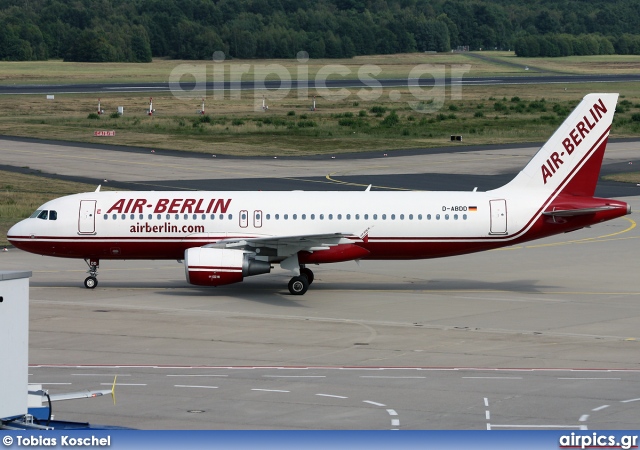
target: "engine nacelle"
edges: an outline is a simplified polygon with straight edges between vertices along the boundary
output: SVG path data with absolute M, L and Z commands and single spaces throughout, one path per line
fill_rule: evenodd
M 241 282 L 247 276 L 269 273 L 271 268 L 270 262 L 255 260 L 252 255 L 241 250 L 195 247 L 186 250 L 184 259 L 186 278 L 190 284 L 205 286 L 216 286 Z

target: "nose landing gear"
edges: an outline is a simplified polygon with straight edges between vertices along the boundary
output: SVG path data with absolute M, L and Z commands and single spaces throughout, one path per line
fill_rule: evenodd
M 300 275 L 292 277 L 288 284 L 289 292 L 293 295 L 301 295 L 305 294 L 309 287 L 312 283 L 314 279 L 314 275 L 311 270 L 301 265 L 300 270 Z
M 94 289 L 98 284 L 97 276 L 98 276 L 97 270 L 99 267 L 99 260 L 95 259 L 84 259 L 90 269 L 86 272 L 90 275 L 84 280 L 84 284 L 87 289 Z

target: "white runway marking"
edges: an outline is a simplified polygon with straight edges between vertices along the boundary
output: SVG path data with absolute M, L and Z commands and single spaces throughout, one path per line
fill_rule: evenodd
M 360 376 L 360 378 L 371 378 L 390 379 L 424 379 L 427 377 L 415 376 Z
M 91 374 L 75 373 L 70 374 L 73 376 L 94 376 L 113 377 L 117 375 L 119 377 L 129 377 L 132 375 L 128 374 Z
M 558 380 L 621 380 L 621 378 L 617 378 L 609 377 L 610 378 L 602 377 L 559 377 Z
M 592 409 L 592 411 L 596 412 L 604 409 L 610 406 L 608 405 L 602 405 L 602 406 Z
M 492 424 L 491 427 L 510 428 L 538 428 L 545 429 L 543 428 L 565 429 L 586 429 L 585 425 L 530 425 L 522 424 L 524 425 L 506 424 Z
M 581 422 L 585 422 L 589 417 L 589 415 L 587 414 L 583 415 L 579 418 L 580 423 Z
M 214 386 L 210 386 L 192 385 L 174 385 L 175 387 L 188 388 L 193 388 L 212 389 L 216 389 L 219 387 Z
M 117 90 L 121 89 L 125 90 L 134 90 L 143 89 L 141 90 L 156 89 L 167 90 L 168 88 L 169 87 L 159 86 L 161 87 L 153 86 L 138 86 L 140 87 L 132 86 L 126 86 L 122 87 L 106 87 L 103 89 L 112 90 Z
M 288 393 L 291 391 L 283 390 L 278 390 L 260 389 L 251 389 L 252 391 L 256 391 L 273 392 Z
M 477 377 L 461 377 L 464 379 L 522 379 L 522 377 L 488 377 L 490 376 L 484 377 L 479 376 Z
M 138 368 L 167 370 L 171 369 L 190 370 L 200 369 L 201 370 L 256 370 L 273 369 L 284 370 L 327 370 L 350 371 L 382 371 L 387 370 L 400 371 L 404 370 L 445 372 L 454 371 L 489 372 L 520 372 L 543 373 L 559 372 L 602 373 L 622 372 L 627 373 L 640 373 L 640 369 L 559 369 L 537 368 L 524 369 L 520 368 L 513 369 L 507 368 L 473 367 L 375 367 L 371 368 L 355 367 L 333 366 L 314 366 L 294 367 L 272 366 L 181 366 L 169 365 L 165 366 L 151 365 L 77 365 L 55 364 L 30 364 L 29 368 L 60 368 L 67 369 L 71 368 L 82 369 L 123 369 Z M 132 376 L 127 374 L 117 375 L 120 376 Z
M 274 378 L 326 378 L 326 376 L 298 376 L 280 375 L 263 375 L 263 377 Z
M 69 385 L 73 384 L 69 382 L 69 383 L 62 382 L 58 383 L 52 382 L 54 383 L 44 382 L 33 382 L 29 384 L 33 384 L 50 385 Z
M 640 401 L 640 398 L 636 398 L 634 399 L 624 400 L 620 402 L 622 403 L 628 403 L 638 401 Z
M 326 394 L 324 394 L 319 393 L 314 395 L 318 396 L 329 397 L 334 398 L 347 399 L 348 397 L 336 395 Z
M 202 375 L 198 374 L 194 375 L 184 374 L 168 374 L 167 377 L 228 377 L 228 375 Z
M 400 420 L 398 419 L 394 419 L 391 421 L 391 425 L 393 426 L 397 426 L 396 427 L 400 425 Z
M 392 409 L 387 409 L 388 414 L 392 416 L 396 416 L 398 415 L 396 411 Z
M 491 430 L 491 425 L 489 421 L 490 419 L 490 410 L 488 409 L 486 410 L 485 411 L 485 419 L 487 422 L 487 430 Z M 485 407 L 489 408 L 489 401 L 487 397 L 484 398 L 484 403 Z
M 366 403 L 371 404 L 375 406 L 379 406 L 383 407 L 387 405 L 376 402 L 366 400 L 362 402 Z

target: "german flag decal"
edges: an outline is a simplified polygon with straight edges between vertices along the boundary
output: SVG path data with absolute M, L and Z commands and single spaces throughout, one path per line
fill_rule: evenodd
M 475 206 L 469 206 L 468 209 L 468 211 L 473 212 L 477 212 L 477 207 Z

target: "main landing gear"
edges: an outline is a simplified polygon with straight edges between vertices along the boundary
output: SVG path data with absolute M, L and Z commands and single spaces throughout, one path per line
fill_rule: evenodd
M 300 270 L 300 275 L 292 277 L 288 284 L 288 289 L 292 295 L 301 295 L 305 294 L 309 287 L 313 283 L 314 277 L 313 272 L 309 269 L 301 265 Z
M 85 259 L 85 261 L 89 267 L 88 274 L 89 272 L 89 276 L 84 280 L 84 284 L 87 289 L 94 289 L 98 285 L 97 274 L 98 276 L 97 270 L 99 267 L 99 260 L 95 259 Z

